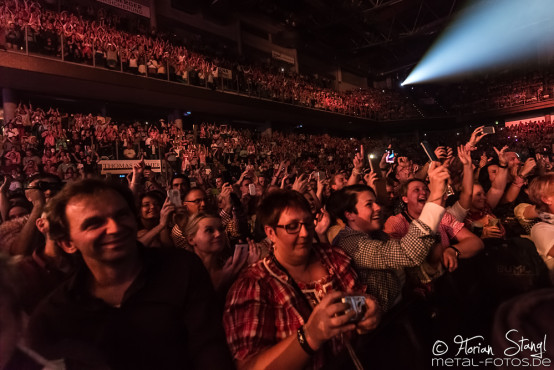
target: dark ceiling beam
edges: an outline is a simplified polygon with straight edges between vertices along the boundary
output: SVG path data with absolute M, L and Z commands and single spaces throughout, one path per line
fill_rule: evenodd
M 334 16 L 333 21 L 325 24 L 322 24 L 311 30 L 313 31 L 317 31 L 321 29 L 329 28 L 338 25 L 351 25 L 354 23 L 353 19 L 357 18 L 361 14 L 365 16 L 366 14 L 392 6 L 399 3 L 403 2 L 405 0 L 390 0 L 388 1 L 379 1 L 375 2 L 371 1 L 374 6 L 360 10 L 356 10 L 351 12 L 347 15 L 342 17 L 337 17 L 336 13 Z M 309 3 L 316 2 L 320 2 L 317 0 L 308 0 Z
M 414 22 L 412 29 L 412 33 L 417 27 L 417 26 L 422 9 L 423 8 L 424 0 L 421 0 L 419 6 L 418 12 L 416 17 L 414 21 Z

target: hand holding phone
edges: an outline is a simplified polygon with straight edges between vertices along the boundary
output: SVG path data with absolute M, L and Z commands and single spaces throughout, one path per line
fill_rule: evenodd
M 233 256 L 233 263 L 240 261 L 245 257 L 248 252 L 249 245 L 247 244 L 236 244 Z
M 249 195 L 254 196 L 258 193 L 257 192 L 255 184 L 251 183 L 250 185 L 249 183 Z
M 169 189 L 167 192 L 167 193 L 170 203 L 176 206 L 181 206 L 182 204 L 180 193 L 178 189 Z
M 341 299 L 341 302 L 350 305 L 346 312 L 351 310 L 355 312 L 355 315 L 349 321 L 355 323 L 362 319 L 367 309 L 365 296 L 346 296 Z
M 375 172 L 374 171 L 374 166 L 373 168 L 372 157 L 371 159 L 372 155 L 370 154 L 367 155 L 368 162 L 370 166 L 371 171 Z
M 482 133 L 485 134 L 495 134 L 495 127 L 493 126 L 486 126 L 484 127 L 483 128 Z
M 437 157 L 432 149 L 430 145 L 427 141 L 422 141 L 420 144 L 428 157 L 430 161 L 434 162 L 438 162 L 439 161 Z
M 395 152 L 392 148 L 388 148 L 387 150 L 386 148 L 386 153 L 387 153 L 385 161 L 387 162 L 385 163 L 393 164 L 395 160 L 395 156 L 396 156 Z

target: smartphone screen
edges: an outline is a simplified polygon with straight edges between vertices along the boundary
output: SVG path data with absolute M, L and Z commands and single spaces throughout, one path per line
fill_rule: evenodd
M 179 190 L 177 189 L 169 189 L 167 192 L 169 200 L 172 204 L 178 206 L 182 205 L 182 203 Z
M 395 154 L 394 150 L 390 149 L 388 149 L 386 150 L 387 154 L 386 159 L 386 163 L 394 163 Z
M 233 257 L 233 261 L 237 261 L 241 259 L 243 254 L 246 253 L 248 253 L 248 244 L 238 244 L 234 246 L 236 247 L 235 248 Z
M 373 155 L 369 154 L 367 155 L 367 159 L 371 169 L 371 171 L 374 171 L 374 169 L 371 156 Z
M 493 126 L 485 126 L 483 129 L 483 133 L 486 134 L 494 134 L 495 132 L 495 127 Z
M 430 145 L 427 141 L 424 141 L 420 143 L 426 154 L 431 161 L 438 161 L 438 159 L 435 154 Z
M 249 184 L 249 193 L 251 196 L 255 196 L 256 194 L 256 188 L 255 184 Z

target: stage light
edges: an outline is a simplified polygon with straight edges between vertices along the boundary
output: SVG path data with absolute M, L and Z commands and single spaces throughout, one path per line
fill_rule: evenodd
M 475 2 L 460 12 L 454 21 L 443 33 L 401 85 L 418 84 L 451 79 L 468 73 L 485 71 L 491 68 L 536 58 L 538 50 L 549 48 L 554 34 L 554 7 L 551 0 L 483 0 Z

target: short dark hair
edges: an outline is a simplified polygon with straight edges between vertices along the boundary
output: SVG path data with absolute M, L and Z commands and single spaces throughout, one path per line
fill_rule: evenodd
M 161 191 L 157 190 L 154 190 L 143 193 L 139 198 L 139 202 L 138 205 L 141 206 L 142 200 L 147 197 L 154 199 L 158 202 L 160 206 L 162 206 L 164 202 L 165 198 L 163 193 Z
M 287 208 L 297 208 L 305 211 L 309 214 L 311 214 L 310 205 L 303 195 L 296 191 L 290 190 L 276 190 L 267 195 L 261 202 L 258 208 L 256 217 L 262 226 L 268 226 L 275 227 L 278 223 L 280 217 L 283 211 Z
M 420 182 L 428 186 L 427 182 L 423 180 L 415 178 L 413 178 L 402 184 L 400 190 L 400 195 L 403 196 L 407 196 L 408 187 L 411 183 L 416 182 Z
M 73 198 L 84 195 L 94 195 L 108 191 L 112 191 L 120 195 L 126 202 L 133 213 L 136 214 L 136 210 L 134 198 L 129 188 L 114 182 L 105 181 L 98 179 L 85 179 L 80 181 L 74 182 L 67 185 L 55 196 L 49 202 L 45 210 L 48 215 L 50 237 L 57 242 L 69 240 L 69 223 L 66 214 L 66 209 L 67 205 Z
M 183 179 L 185 185 L 186 183 L 187 187 L 190 187 L 190 181 L 189 177 L 183 174 L 175 174 L 172 178 L 170 184 L 173 185 L 173 180 L 176 179 Z
M 347 225 L 348 221 L 344 213 L 347 212 L 358 214 L 357 213 L 356 205 L 358 201 L 358 194 L 367 191 L 371 193 L 375 196 L 374 190 L 370 186 L 359 184 L 344 187 L 344 188 L 339 191 L 339 198 L 336 199 L 337 206 L 335 212 L 338 217 Z

